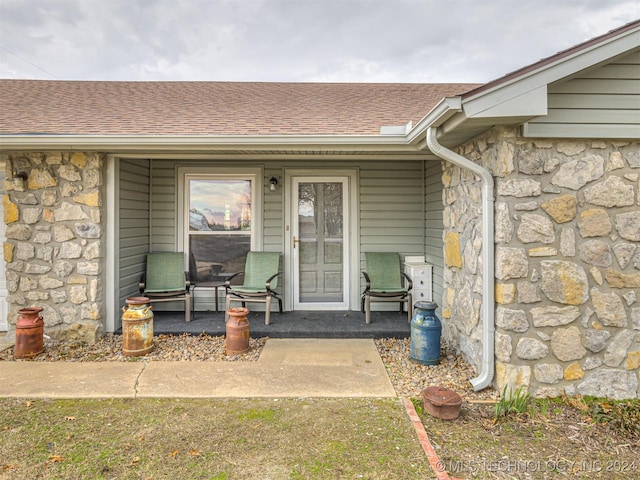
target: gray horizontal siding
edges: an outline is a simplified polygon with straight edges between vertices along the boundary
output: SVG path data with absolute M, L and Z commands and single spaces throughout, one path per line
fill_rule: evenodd
M 524 130 L 525 136 L 590 138 L 640 138 L 640 53 L 634 53 L 611 63 L 578 75 L 568 81 L 548 86 L 548 114 L 537 118 L 525 124 Z
M 620 110 L 637 109 L 640 105 L 640 98 L 638 95 L 618 94 L 590 94 L 568 93 L 553 93 L 549 95 L 549 106 L 553 109 L 573 109 L 579 104 L 580 108 L 589 109 L 616 109 Z
M 539 119 L 537 123 L 571 123 L 575 124 L 579 123 L 598 124 L 629 124 L 640 125 L 640 110 L 622 109 L 615 110 L 609 109 L 549 109 L 549 115 Z M 640 106 L 640 96 L 639 98 L 639 108 Z
M 555 94 L 569 93 L 588 94 L 610 94 L 614 95 L 623 94 L 633 95 L 637 93 L 638 89 L 638 84 L 636 79 L 620 79 L 576 78 L 561 84 L 549 86 L 549 92 Z
M 119 163 L 119 174 L 120 180 L 118 192 L 119 212 L 119 233 L 117 274 L 119 287 L 117 293 L 119 305 L 124 305 L 126 298 L 139 293 L 138 284 L 145 267 L 145 256 L 149 248 L 149 204 L 150 198 L 149 191 L 149 161 L 121 159 Z M 116 321 L 116 329 L 120 322 Z
M 640 63 L 637 58 L 633 61 L 636 63 L 625 64 L 617 63 L 606 65 L 596 70 L 580 75 L 580 78 L 587 79 L 633 79 L 637 80 L 640 79 L 640 69 L 638 66 Z M 633 56 L 629 56 L 629 59 L 633 59 Z
M 432 161 L 425 164 L 425 231 L 424 235 L 425 253 L 425 260 L 433 265 L 433 273 L 432 277 L 433 287 L 433 300 L 442 306 L 444 252 L 443 251 L 443 209 L 442 194 L 443 190 L 442 179 L 442 163 L 439 161 Z
M 423 254 L 423 243 L 419 232 L 423 229 L 422 162 L 395 162 L 391 165 L 385 162 L 359 162 L 355 164 L 339 164 L 338 168 L 360 168 L 360 218 L 362 235 L 360 248 L 366 252 L 371 246 L 387 245 L 393 248 L 398 238 L 409 237 L 406 243 L 413 246 L 403 254 Z M 152 233 L 154 250 L 162 248 L 169 250 L 175 248 L 176 202 L 175 168 L 178 162 L 154 160 L 153 165 L 153 178 Z M 283 250 L 284 207 L 283 202 L 284 189 L 281 185 L 276 192 L 265 191 L 263 203 L 263 245 L 265 250 Z M 264 173 L 265 177 L 283 177 L 285 167 L 301 168 L 300 164 L 270 162 Z M 249 162 L 236 162 L 238 167 L 253 165 Z M 158 235 L 164 238 L 160 241 L 154 237 Z M 215 166 L 214 161 L 209 164 Z
M 424 209 L 423 198 L 422 162 L 395 162 L 391 165 L 385 162 L 372 162 L 360 167 L 360 199 L 360 252 L 375 251 L 397 252 L 403 255 L 422 255 L 424 251 L 423 233 L 424 225 L 423 213 Z
M 264 177 L 268 179 L 275 177 L 279 179 L 280 187 L 275 192 L 271 192 L 265 184 L 264 186 L 263 215 L 263 251 L 283 252 L 284 248 L 284 220 L 283 216 L 284 212 L 284 203 L 282 180 L 284 177 L 284 172 L 281 166 L 270 166 L 264 169 Z
M 385 162 L 373 162 L 360 165 L 359 194 L 361 270 L 366 270 L 364 252 L 397 252 L 403 257 L 410 255 L 424 255 L 424 210 L 423 187 L 423 162 L 395 162 L 391 165 Z M 373 304 L 372 309 L 392 310 L 397 308 L 396 304 L 378 304 Z M 360 276 L 360 291 L 364 290 L 364 278 Z
M 152 204 L 151 217 L 151 245 L 152 251 L 176 251 L 177 234 L 176 230 L 177 224 L 177 217 L 176 212 L 177 204 L 176 165 L 174 161 L 160 160 L 153 160 L 151 166 L 152 170 L 151 175 L 152 186 L 151 197 Z

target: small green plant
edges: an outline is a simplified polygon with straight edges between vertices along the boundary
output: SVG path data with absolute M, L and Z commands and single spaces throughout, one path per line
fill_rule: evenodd
M 584 411 L 589 414 L 592 419 L 602 424 L 606 425 L 611 429 L 622 435 L 628 435 L 634 438 L 640 438 L 640 402 L 631 400 L 618 401 L 588 397 L 584 399 L 585 406 Z
M 545 401 L 538 401 L 534 403 L 534 404 L 537 410 L 538 414 L 542 416 L 543 417 L 547 417 L 549 413 L 549 403 Z
M 496 421 L 501 415 L 507 415 L 511 413 L 520 414 L 527 413 L 530 399 L 528 392 L 524 391 L 524 386 L 520 386 L 515 392 L 511 391 L 507 392 L 507 386 L 505 386 L 500 400 L 495 407 L 495 417 Z
M 413 405 L 416 412 L 419 416 L 424 414 L 424 403 L 422 399 L 412 398 L 411 397 L 411 401 Z

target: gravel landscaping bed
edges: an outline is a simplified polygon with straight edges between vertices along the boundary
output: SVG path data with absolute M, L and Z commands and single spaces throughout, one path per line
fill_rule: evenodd
M 474 392 L 469 380 L 477 376 L 474 370 L 466 361 L 443 342 L 441 350 L 440 364 L 427 366 L 418 364 L 410 360 L 410 339 L 392 339 L 375 339 L 376 345 L 391 381 L 398 396 L 407 397 L 419 397 L 422 390 L 430 386 L 440 386 L 456 391 L 464 400 L 473 401 L 479 401 L 490 400 L 498 398 L 497 392 L 489 388 L 479 392 Z
M 154 351 L 142 357 L 125 357 L 122 352 L 122 335 L 107 334 L 94 344 L 60 342 L 45 338 L 44 345 L 44 352 L 31 360 L 21 361 L 67 361 L 71 362 L 94 361 L 139 361 L 143 360 L 156 361 L 257 361 L 267 338 L 250 339 L 250 350 L 246 353 L 241 355 L 227 356 L 225 352 L 225 336 L 211 336 L 204 333 L 196 336 L 188 334 L 176 335 L 170 335 L 162 334 L 154 337 Z M 13 347 L 0 353 L 0 360 L 13 360 Z
M 122 352 L 122 335 L 108 334 L 92 345 L 45 340 L 45 351 L 33 359 L 19 361 L 36 361 L 40 362 L 57 361 L 77 362 L 88 361 L 109 361 L 113 362 L 140 361 L 257 361 L 268 338 L 250 339 L 250 351 L 242 355 L 226 356 L 225 351 L 225 336 L 211 336 L 203 333 L 199 335 L 159 335 L 154 338 L 154 350 L 143 357 L 125 357 Z M 469 381 L 477 375 L 471 366 L 445 344 L 441 347 L 441 364 L 432 366 L 423 366 L 410 360 L 410 339 L 385 338 L 374 340 L 394 388 L 399 396 L 418 397 L 423 389 L 433 385 L 438 385 L 454 390 L 466 400 L 483 400 L 496 398 L 496 392 L 490 389 L 474 393 Z M 0 360 L 13 361 L 13 347 L 0 352 Z

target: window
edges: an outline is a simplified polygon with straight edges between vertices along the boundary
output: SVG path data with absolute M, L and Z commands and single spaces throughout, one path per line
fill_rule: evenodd
M 186 249 L 189 253 L 189 268 L 192 281 L 197 283 L 208 282 L 222 282 L 232 273 L 243 271 L 246 255 L 256 244 L 256 175 L 202 174 L 185 174 L 184 179 L 185 219 L 183 220 Z

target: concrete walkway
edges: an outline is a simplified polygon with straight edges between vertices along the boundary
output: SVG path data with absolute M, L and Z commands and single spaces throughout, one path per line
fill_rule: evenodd
M 258 362 L 167 362 L 142 360 L 129 362 L 0 362 L 0 397 L 37 398 L 148 398 L 293 397 L 394 397 L 395 393 L 372 339 L 269 339 Z

